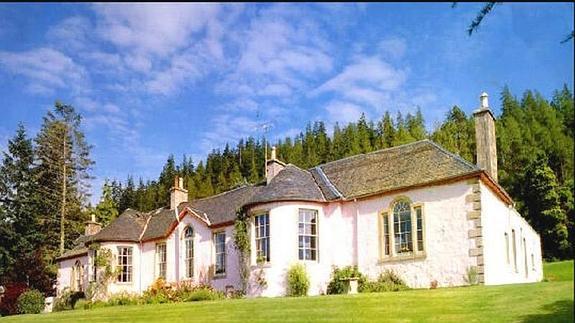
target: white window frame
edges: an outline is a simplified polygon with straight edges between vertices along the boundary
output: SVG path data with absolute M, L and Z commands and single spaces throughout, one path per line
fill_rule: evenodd
M 167 247 L 166 242 L 159 242 L 155 244 L 155 273 L 156 273 L 155 277 L 157 278 L 161 278 L 165 280 L 166 280 L 167 272 Z
M 226 275 L 227 255 L 226 250 L 226 234 L 225 230 L 221 230 L 223 231 L 218 231 L 213 233 L 214 255 L 214 277 L 223 277 Z M 222 268 L 224 270 L 218 273 L 218 257 L 219 255 L 223 255 L 223 263 Z M 223 251 L 218 251 L 218 237 L 219 235 L 223 235 L 224 239 L 223 243 L 220 245 L 223 246 Z
M 298 208 L 298 260 L 303 261 L 319 262 L 319 212 L 317 209 L 305 208 Z M 302 211 L 312 212 L 315 216 L 315 223 L 306 221 L 301 219 Z M 311 256 L 309 260 L 306 256 L 306 251 L 309 250 Z M 305 233 L 306 226 L 310 226 L 310 233 Z M 308 247 L 305 241 L 309 237 L 309 245 Z M 315 248 L 312 248 L 312 240 L 315 244 Z M 303 231 L 304 232 L 300 231 L 300 226 L 303 226 Z M 312 229 L 315 225 L 315 235 Z M 303 244 L 299 242 L 303 237 Z
M 190 279 L 194 277 L 194 260 L 195 246 L 194 244 L 195 232 L 192 226 L 190 225 L 185 228 L 183 233 L 184 243 L 185 270 L 185 278 Z M 191 236 L 187 236 L 188 230 L 191 230 Z
M 405 196 L 401 196 L 394 199 L 389 205 L 388 209 L 382 211 L 378 217 L 379 236 L 380 246 L 380 262 L 394 261 L 398 260 L 424 258 L 427 250 L 426 239 L 425 209 L 423 203 L 415 203 Z M 410 251 L 399 252 L 396 247 L 396 237 L 394 209 L 397 203 L 405 203 L 409 204 L 410 211 L 411 227 Z M 418 209 L 420 216 L 420 223 L 418 223 Z M 418 238 L 421 234 L 421 239 Z M 386 229 L 387 222 L 387 231 Z
M 256 259 L 256 263 L 258 263 L 261 255 L 264 258 L 262 263 L 269 263 L 271 260 L 271 252 L 270 217 L 269 212 L 263 212 L 255 215 L 254 218 L 254 230 Z M 267 223 L 262 224 L 261 218 L 267 218 Z M 264 234 L 260 235 L 263 230 Z M 262 248 L 263 245 L 266 248 Z
M 117 246 L 117 264 L 120 269 L 116 279 L 117 283 L 124 284 L 131 284 L 133 281 L 133 246 Z M 123 258 L 127 259 L 125 264 L 121 263 Z M 125 254 L 121 251 L 123 250 L 130 251 Z

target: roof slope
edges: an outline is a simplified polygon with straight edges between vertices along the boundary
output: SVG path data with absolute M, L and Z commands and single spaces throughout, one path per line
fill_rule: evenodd
M 257 191 L 259 187 L 247 185 L 232 190 L 209 197 L 195 200 L 183 204 L 194 210 L 205 214 L 212 224 L 218 224 L 235 220 L 236 216 L 236 210 L 246 204 Z
M 115 241 L 138 242 L 147 222 L 150 213 L 143 213 L 130 209 L 126 209 L 120 216 L 107 226 L 97 233 L 88 238 L 89 241 Z
M 291 200 L 304 201 L 314 201 L 325 202 L 326 200 L 316 182 L 310 172 L 301 169 L 293 165 L 289 164 L 273 178 L 268 185 L 259 187 L 257 191 L 252 197 L 248 204 L 278 201 L 287 201 Z
M 478 167 L 447 151 L 438 145 L 427 139 L 413 143 L 355 156 L 331 162 L 318 166 L 323 172 L 329 183 L 323 183 L 324 187 L 330 183 L 347 199 L 359 197 L 427 183 L 480 171 Z M 336 199 L 331 195 L 331 199 Z
M 149 219 L 148 223 L 142 236 L 141 240 L 144 241 L 165 237 L 171 225 L 176 219 L 175 211 L 166 208 L 162 208 L 148 213 Z

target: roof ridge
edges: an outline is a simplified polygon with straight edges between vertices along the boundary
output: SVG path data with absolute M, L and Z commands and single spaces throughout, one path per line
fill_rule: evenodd
M 346 157 L 332 161 L 317 165 L 317 166 L 314 167 L 321 167 L 330 164 L 345 160 L 347 160 L 361 157 L 362 156 L 371 155 L 384 152 L 384 151 L 388 151 L 406 147 L 427 142 L 432 142 L 432 141 L 426 138 L 427 139 L 424 139 L 409 143 L 397 146 L 389 147 L 369 152 L 365 153 L 362 153 Z
M 442 152 L 447 155 L 462 163 L 471 168 L 475 170 L 479 170 L 480 168 L 476 165 L 466 160 L 460 156 L 456 154 L 449 151 L 440 145 L 430 140 L 429 141 L 430 143 L 437 148 Z
M 321 168 L 321 167 L 318 166 L 314 167 L 320 177 L 321 178 L 332 193 L 341 199 L 343 198 L 343 195 L 337 189 L 325 174 Z M 327 201 L 328 200 L 325 196 L 320 186 L 320 191 L 326 200 Z M 315 182 L 315 178 L 314 176 L 314 180 Z
M 237 190 L 248 187 L 254 187 L 254 185 L 250 184 L 244 184 L 240 186 L 220 193 L 205 197 L 193 200 L 188 202 L 189 203 L 191 203 L 195 201 L 199 201 L 208 199 L 220 196 L 225 194 L 230 193 Z
M 143 236 L 145 233 L 147 229 L 149 222 L 153 216 L 151 215 L 150 214 L 146 220 L 146 223 L 145 223 L 143 228 L 142 231 L 139 236 L 138 241 L 141 241 Z

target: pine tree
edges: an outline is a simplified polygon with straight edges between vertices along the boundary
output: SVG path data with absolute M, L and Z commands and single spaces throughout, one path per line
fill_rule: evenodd
M 51 245 L 49 249 L 53 251 L 58 250 L 61 255 L 67 246 L 80 234 L 83 227 L 82 209 L 87 201 L 90 177 L 89 172 L 93 163 L 89 156 L 91 147 L 87 143 L 81 128 L 81 117 L 72 106 L 56 102 L 54 111 L 48 111 L 44 118 L 42 127 L 36 139 L 39 164 L 39 184 L 43 193 L 43 207 L 41 211 L 45 217 L 51 219 L 46 226 L 47 239 Z M 59 232 L 59 239 L 54 236 L 54 232 Z M 59 229 L 55 228 L 54 224 L 59 225 Z
M 101 199 L 94 211 L 95 211 L 96 219 L 103 225 L 101 226 L 106 226 L 114 220 L 118 216 L 118 212 L 117 207 L 113 199 L 112 194 L 112 188 L 108 181 L 106 180 L 103 186 Z

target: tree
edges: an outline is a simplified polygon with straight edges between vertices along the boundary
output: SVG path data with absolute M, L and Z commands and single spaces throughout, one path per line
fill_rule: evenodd
M 108 181 L 106 180 L 103 186 L 101 199 L 94 211 L 97 219 L 102 225 L 102 226 L 106 226 L 118 216 L 118 212 L 117 207 L 113 199 L 112 194 L 112 188 Z
M 91 177 L 89 172 L 93 163 L 89 156 L 91 148 L 87 143 L 81 128 L 81 117 L 72 106 L 56 101 L 54 111 L 48 111 L 43 120 L 43 125 L 36 139 L 39 164 L 39 184 L 43 191 L 43 214 L 51 219 L 46 228 L 50 236 L 56 231 L 52 224 L 58 223 L 59 227 L 59 247 L 50 249 L 58 249 L 62 255 L 66 247 L 66 236 L 70 236 L 69 242 L 79 235 L 84 222 L 81 218 L 81 211 L 87 200 Z M 48 237 L 48 241 L 54 245 L 53 237 Z
M 43 220 L 37 211 L 41 203 L 42 198 L 39 194 L 36 170 L 34 163 L 34 152 L 32 140 L 28 138 L 24 127 L 20 123 L 14 137 L 8 141 L 8 149 L 4 154 L 0 168 L 0 229 L 0 271 L 1 283 L 8 281 L 17 282 L 28 282 L 30 286 L 46 292 L 51 289 L 54 273 L 47 265 L 46 261 L 42 257 L 43 244 L 45 236 L 42 229 Z M 34 262 L 34 266 L 28 265 Z
M 542 237 L 543 251 L 544 257 L 550 259 L 556 257 L 563 258 L 569 254 L 570 247 L 568 229 L 568 220 L 566 214 L 561 208 L 559 189 L 556 177 L 551 168 L 547 166 L 547 161 L 545 155 L 540 155 L 528 168 L 525 174 L 525 205 L 528 211 L 526 215 L 528 220 L 535 230 L 540 233 Z

